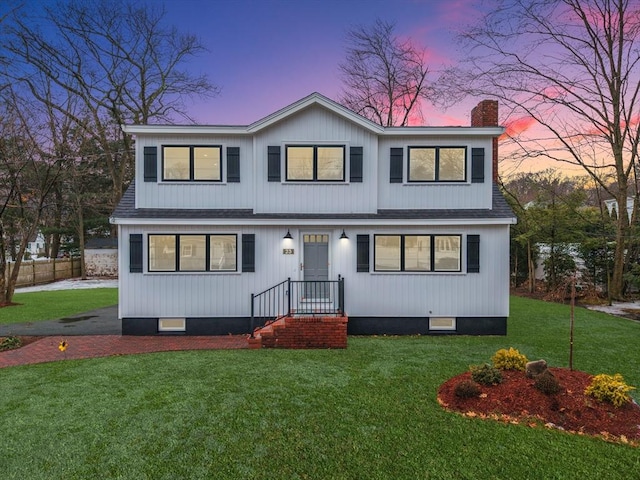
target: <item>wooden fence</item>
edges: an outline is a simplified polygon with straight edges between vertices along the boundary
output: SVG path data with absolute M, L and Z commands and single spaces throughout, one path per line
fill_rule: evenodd
M 80 258 L 67 258 L 31 261 L 23 261 L 20 266 L 19 274 L 16 283 L 16 287 L 23 287 L 49 283 L 57 280 L 75 278 L 81 276 L 81 271 Z M 12 262 L 7 262 L 6 279 L 8 279 L 16 265 Z

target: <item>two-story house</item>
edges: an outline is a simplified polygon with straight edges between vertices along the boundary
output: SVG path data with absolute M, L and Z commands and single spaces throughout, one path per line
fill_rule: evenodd
M 243 126 L 126 125 L 123 131 L 135 136 L 136 160 L 135 180 L 110 219 L 119 229 L 119 310 L 123 334 L 150 334 L 173 332 L 200 334 L 249 333 L 253 306 L 252 296 L 289 279 L 295 282 L 309 282 L 295 296 L 333 302 L 334 287 L 326 287 L 341 278 L 341 309 L 347 314 L 349 334 L 411 334 L 416 333 L 505 334 L 509 309 L 509 226 L 517 220 L 496 186 L 498 124 L 497 101 L 483 101 L 473 110 L 471 127 L 380 127 L 316 92 L 252 124 Z M 291 299 L 294 295 L 289 285 L 283 293 Z

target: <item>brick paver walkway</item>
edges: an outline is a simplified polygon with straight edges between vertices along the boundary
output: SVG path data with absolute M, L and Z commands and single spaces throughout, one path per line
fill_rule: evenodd
M 211 336 L 130 336 L 108 335 L 87 335 L 70 337 L 54 336 L 46 337 L 18 349 L 0 352 L 0 368 L 19 365 L 40 363 L 70 359 L 80 359 L 118 355 L 126 355 L 155 352 L 189 350 L 218 349 L 237 349 L 248 348 L 247 335 Z M 68 347 L 65 353 L 59 351 L 58 346 L 62 340 L 67 340 Z

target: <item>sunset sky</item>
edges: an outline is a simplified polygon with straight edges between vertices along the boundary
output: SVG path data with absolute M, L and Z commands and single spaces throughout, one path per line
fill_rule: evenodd
M 396 31 L 401 38 L 409 38 L 428 49 L 428 63 L 435 79 L 440 71 L 458 56 L 455 34 L 479 14 L 472 6 L 478 2 L 471 0 L 165 0 L 167 20 L 184 32 L 196 34 L 209 51 L 188 67 L 193 71 L 207 73 L 212 81 L 223 89 L 218 97 L 198 102 L 192 110 L 198 122 L 208 124 L 249 124 L 315 91 L 336 100 L 341 88 L 338 65 L 345 56 L 346 32 L 355 25 L 371 25 L 377 18 L 396 23 Z M 468 125 L 470 110 L 479 99 L 474 99 L 443 112 L 424 104 L 425 125 Z M 147 0 L 150 5 L 161 5 L 160 0 Z

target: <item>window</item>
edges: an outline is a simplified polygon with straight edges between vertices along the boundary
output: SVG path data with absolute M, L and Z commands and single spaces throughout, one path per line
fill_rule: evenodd
M 409 147 L 408 172 L 408 178 L 409 182 L 458 182 L 466 181 L 466 147 Z
M 461 235 L 375 235 L 374 246 L 374 271 L 436 272 L 460 271 L 461 261 Z
M 237 238 L 236 234 L 214 235 L 162 235 L 150 234 L 149 239 L 149 272 L 168 272 L 179 271 L 183 272 L 218 271 L 237 271 Z
M 286 181 L 344 181 L 345 163 L 345 146 L 286 146 Z
M 182 332 L 186 331 L 186 318 L 160 318 L 158 321 L 158 332 Z
M 163 146 L 163 180 L 178 181 L 221 181 L 222 177 L 221 164 L 221 146 Z

